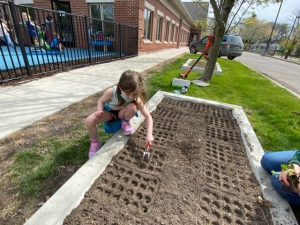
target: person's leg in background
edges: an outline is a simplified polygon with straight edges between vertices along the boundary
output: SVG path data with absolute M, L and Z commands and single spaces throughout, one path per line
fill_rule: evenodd
M 279 172 L 280 170 L 281 172 L 281 164 L 285 164 L 295 155 L 296 151 L 296 150 L 292 151 L 288 151 L 272 152 L 265 152 L 261 160 L 261 164 L 264 169 L 270 173 L 273 171 Z
M 4 36 L 0 36 L 0 39 L 9 47 L 13 47 L 14 45 L 10 37 L 10 35 L 6 35 Z
M 9 34 L 5 35 L 8 47 L 9 46 L 10 47 L 14 47 L 14 45 Z
M 261 164 L 264 169 L 270 173 L 273 171 L 278 172 L 282 171 L 281 170 L 281 164 L 285 164 L 295 155 L 296 151 L 282 151 L 278 152 L 266 152 L 263 156 L 261 160 Z M 300 196 L 296 193 L 294 192 L 283 184 L 280 179 L 280 174 L 273 174 L 271 178 L 271 181 L 272 185 L 278 194 L 292 205 L 299 206 L 300 206 Z

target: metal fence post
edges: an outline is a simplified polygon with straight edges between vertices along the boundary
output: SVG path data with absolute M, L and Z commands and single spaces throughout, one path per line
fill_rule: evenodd
M 139 31 L 137 26 L 135 31 L 136 43 L 136 47 L 135 45 L 136 49 L 135 54 L 138 55 L 138 49 L 139 45 L 138 47 L 139 43 Z
M 29 63 L 25 49 L 23 40 L 22 35 L 20 30 L 18 21 L 17 16 L 17 14 L 15 10 L 13 2 L 10 1 L 9 4 L 9 6 L 12 18 L 13 23 L 15 28 L 16 36 L 17 39 L 20 46 L 20 47 L 24 61 L 27 73 L 28 73 L 28 76 L 32 76 Z
M 119 57 L 122 58 L 122 45 L 121 30 L 121 23 L 118 24 L 119 28 L 119 45 L 120 49 L 119 50 Z
M 89 25 L 88 27 L 89 23 L 88 18 L 87 16 L 84 16 L 85 18 L 84 22 L 85 20 L 86 34 L 87 44 L 88 50 L 89 64 L 91 64 L 91 51 L 89 37 Z

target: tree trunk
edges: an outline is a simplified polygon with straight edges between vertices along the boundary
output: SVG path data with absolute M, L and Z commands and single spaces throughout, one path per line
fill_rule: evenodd
M 285 55 L 284 59 L 288 59 L 288 58 L 290 55 L 292 51 L 292 49 L 288 49 L 288 50 Z
M 289 47 L 288 50 L 286 54 L 285 55 L 284 59 L 288 59 L 288 58 L 292 52 L 294 48 L 294 46 L 295 46 L 297 42 L 296 38 L 295 37 L 292 41 L 290 49 Z
M 204 73 L 202 79 L 201 77 L 201 81 L 208 83 L 211 79 L 213 75 L 213 73 L 218 56 L 225 29 L 229 14 L 234 4 L 235 0 L 224 0 L 222 4 L 221 5 L 222 9 L 218 8 L 217 2 L 214 0 L 209 0 L 212 5 L 214 12 L 216 22 L 215 33 L 214 31 L 215 36 L 215 40 L 213 45 L 209 52 L 209 59 L 206 65 Z
M 211 79 L 214 71 L 215 66 L 218 56 L 221 44 L 223 40 L 223 36 L 225 31 L 225 26 L 224 29 L 216 29 L 215 36 L 214 44 L 213 45 L 209 52 L 209 56 L 208 54 L 209 59 L 207 63 L 206 64 L 204 73 L 202 79 L 201 77 L 201 81 L 208 83 Z

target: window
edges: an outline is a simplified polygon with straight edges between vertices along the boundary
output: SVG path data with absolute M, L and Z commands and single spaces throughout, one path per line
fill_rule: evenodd
M 114 7 L 113 3 L 98 3 L 96 4 L 90 4 L 90 15 L 93 19 L 94 18 L 99 20 L 91 20 L 90 28 L 89 32 L 92 37 L 96 37 L 102 39 L 105 37 L 112 36 L 114 32 L 113 29 L 113 25 L 110 23 L 114 21 Z
M 114 18 L 114 8 L 113 3 L 100 3 L 98 4 L 91 4 L 90 7 L 90 15 L 93 19 L 94 18 L 107 21 L 113 22 Z
M 145 7 L 144 16 L 144 35 L 145 39 L 150 40 L 152 40 L 152 24 L 153 16 L 153 12 L 146 8 Z
M 174 34 L 175 24 L 172 24 L 171 29 L 171 34 L 170 41 L 172 41 L 173 43 L 174 39 Z
M 170 25 L 170 21 L 167 21 L 165 29 L 165 41 L 168 42 L 169 40 L 169 35 Z
M 157 31 L 156 40 L 161 41 L 162 31 L 163 19 L 164 18 L 158 15 L 157 18 Z
M 176 30 L 175 30 L 175 40 L 176 42 L 181 40 L 179 40 L 180 39 L 180 36 L 179 36 L 180 34 L 179 34 L 179 27 L 178 26 L 176 26 Z M 178 34 L 179 34 L 179 35 Z

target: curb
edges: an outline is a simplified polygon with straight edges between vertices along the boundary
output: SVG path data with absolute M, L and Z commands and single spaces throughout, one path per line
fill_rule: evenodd
M 260 72 L 253 68 L 241 62 L 238 62 L 242 64 L 248 68 L 256 72 L 262 76 L 269 80 L 278 86 L 284 89 L 296 97 L 300 99 L 300 95 L 284 86 L 278 82 L 274 80 L 270 77 L 266 75 L 261 72 Z
M 249 51 L 244 51 L 247 52 L 252 53 L 265 57 L 267 57 L 275 59 L 282 61 L 291 63 L 295 64 L 300 65 L 300 62 L 297 62 L 286 59 L 274 57 L 275 56 L 264 55 L 257 53 Z

